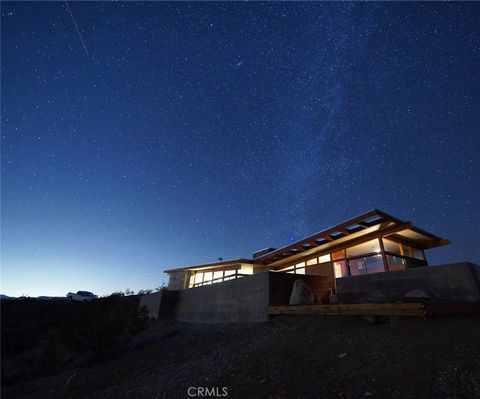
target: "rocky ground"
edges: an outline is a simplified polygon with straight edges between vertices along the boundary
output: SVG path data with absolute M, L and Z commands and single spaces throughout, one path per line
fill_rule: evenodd
M 402 319 L 388 324 L 372 324 L 360 318 L 285 317 L 281 316 L 264 323 L 207 325 L 160 321 L 152 323 L 143 331 L 125 334 L 116 350 L 80 363 L 65 362 L 60 369 L 54 369 L 44 375 L 25 375 L 7 381 L 2 390 L 3 398 L 189 398 L 188 393 L 200 396 L 197 389 L 187 390 L 191 387 L 205 387 L 219 395 L 210 397 L 256 398 L 480 398 L 480 316 L 470 316 L 426 320 L 420 319 Z M 2 359 L 2 376 L 10 376 L 9 362 L 15 361 L 18 354 L 10 353 L 10 357 Z

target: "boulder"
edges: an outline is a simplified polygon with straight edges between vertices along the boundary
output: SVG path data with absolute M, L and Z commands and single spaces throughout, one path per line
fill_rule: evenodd
M 292 291 L 290 296 L 289 305 L 311 305 L 320 303 L 318 299 L 309 286 L 303 281 L 303 280 L 299 279 L 294 282 Z

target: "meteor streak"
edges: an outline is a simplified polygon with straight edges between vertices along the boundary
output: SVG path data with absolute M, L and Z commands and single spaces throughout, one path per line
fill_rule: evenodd
M 87 56 L 90 57 L 89 53 L 82 36 L 77 23 L 72 13 L 68 3 L 66 0 L 65 3 L 68 13 L 69 13 L 75 28 L 84 50 Z

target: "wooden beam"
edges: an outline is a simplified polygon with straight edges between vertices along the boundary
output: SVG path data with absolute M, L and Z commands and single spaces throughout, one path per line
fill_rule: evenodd
M 429 317 L 446 315 L 467 314 L 471 314 L 480 313 L 480 302 L 458 303 L 443 303 L 425 302 L 425 314 Z
M 335 316 L 393 316 L 420 317 L 424 317 L 424 307 L 423 303 L 369 303 L 365 304 L 349 304 L 327 305 L 310 305 L 288 306 L 269 306 L 269 315 L 319 315 L 326 316 L 330 315 Z
M 312 305 L 286 306 L 269 306 L 269 315 L 310 315 L 333 316 L 393 316 L 416 317 L 429 317 L 453 315 L 466 314 L 480 314 L 480 302 L 463 302 L 459 303 L 451 302 L 435 302 L 427 301 L 424 302 L 369 303 L 361 304 Z
M 382 258 L 384 265 L 385 271 L 389 271 L 389 266 L 387 260 L 387 259 L 383 242 L 383 238 L 381 237 L 378 238 L 379 242 L 381 251 Z

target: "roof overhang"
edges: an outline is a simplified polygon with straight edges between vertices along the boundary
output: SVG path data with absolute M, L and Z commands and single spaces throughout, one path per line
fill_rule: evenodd
M 188 271 L 207 270 L 220 268 L 225 269 L 226 266 L 231 266 L 234 268 L 240 268 L 242 264 L 247 264 L 252 265 L 256 264 L 251 259 L 237 258 L 239 259 L 234 259 L 216 262 L 196 265 L 190 266 L 171 269 L 165 270 L 164 273 L 169 273 L 183 271 Z
M 405 222 L 382 211 L 375 209 L 335 226 L 331 227 L 299 241 L 266 254 L 254 260 L 258 263 L 269 265 L 274 268 L 315 254 L 319 255 L 362 243 L 376 237 L 386 237 L 390 239 L 407 241 L 411 244 L 421 249 L 427 249 L 448 244 L 449 242 L 423 230 L 416 228 L 409 222 Z

